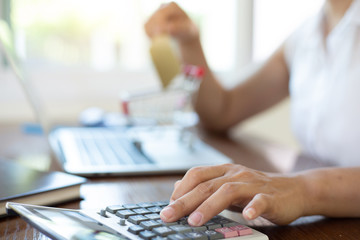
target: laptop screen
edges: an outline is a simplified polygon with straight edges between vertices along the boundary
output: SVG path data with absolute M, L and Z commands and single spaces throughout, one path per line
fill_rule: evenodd
M 22 87 L 35 115 L 37 121 L 41 126 L 45 134 L 48 130 L 48 124 L 41 105 L 37 95 L 33 89 L 30 81 L 26 77 L 23 68 L 22 68 L 14 46 L 14 42 L 13 35 L 11 30 L 6 22 L 0 19 L 0 50 L 1 50 L 14 73 L 17 79 Z

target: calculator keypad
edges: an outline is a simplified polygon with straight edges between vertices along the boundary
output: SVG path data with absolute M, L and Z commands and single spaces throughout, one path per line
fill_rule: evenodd
M 129 204 L 108 206 L 106 209 L 99 212 L 103 215 L 105 210 L 108 212 L 117 216 L 121 222 L 126 221 L 128 226 L 127 231 L 145 240 L 214 240 L 249 235 L 253 233 L 251 228 L 248 227 L 226 218 L 219 215 L 214 217 L 204 225 L 199 227 L 192 227 L 187 222 L 187 217 L 182 218 L 176 222 L 166 223 L 160 219 L 160 211 L 170 203 L 166 201 L 159 201 L 155 202 L 150 202 L 135 204 Z

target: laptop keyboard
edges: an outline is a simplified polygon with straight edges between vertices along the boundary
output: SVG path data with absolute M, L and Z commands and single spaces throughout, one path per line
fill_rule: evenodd
M 81 155 L 81 159 L 86 163 L 90 165 L 116 165 L 120 164 L 124 165 L 145 164 L 150 164 L 154 162 L 151 159 L 143 154 L 136 145 L 136 141 L 132 141 L 128 138 L 122 137 L 114 132 L 101 130 L 97 131 L 82 131 L 80 130 L 73 134 L 75 134 L 76 143 L 78 148 Z
M 131 239 L 160 240 L 212 240 L 239 237 L 241 240 L 243 236 L 250 237 L 254 232 L 251 228 L 219 215 L 214 217 L 204 225 L 199 227 L 193 227 L 187 224 L 187 217 L 182 218 L 176 222 L 166 223 L 160 219 L 160 212 L 164 207 L 168 205 L 168 201 L 160 201 L 156 202 L 152 202 L 135 204 L 113 205 L 100 210 L 98 214 L 105 218 L 109 218 L 123 228 L 134 237 Z
M 112 128 L 81 128 L 61 127 L 52 131 L 49 135 L 49 141 L 54 152 L 61 162 L 65 171 L 70 173 L 87 176 L 150 174 L 171 173 L 183 173 L 192 167 L 202 165 L 212 165 L 232 162 L 230 159 L 202 141 L 195 134 L 180 127 L 174 126 L 151 126 L 152 127 Z

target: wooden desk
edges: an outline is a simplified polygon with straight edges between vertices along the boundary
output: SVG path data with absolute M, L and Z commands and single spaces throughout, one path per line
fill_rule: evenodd
M 162 200 L 168 199 L 172 191 L 174 182 L 182 177 L 181 175 L 169 176 L 124 177 L 91 179 L 89 183 L 83 185 L 81 189 L 83 200 L 60 205 L 59 207 L 70 208 L 96 208 L 112 204 Z M 202 133 L 203 139 L 232 158 L 236 162 L 256 169 L 277 172 L 285 172 L 294 169 L 301 169 L 315 166 L 311 161 L 300 161 L 306 164 L 298 164 L 299 155 L 291 150 L 239 133 L 229 138 L 217 137 Z M 261 218 L 247 224 L 268 235 L 270 239 L 359 239 L 360 233 L 360 219 L 329 219 L 319 216 L 300 218 L 288 226 L 276 226 Z M 0 156 L 15 159 L 24 154 L 37 154 L 42 153 L 49 154 L 49 149 L 45 137 L 41 136 L 24 136 L 17 126 L 0 126 Z M 8 217 L 0 219 L 0 239 L 49 239 L 27 224 L 18 217 Z M 230 216 L 242 221 L 241 214 L 228 212 Z M 52 170 L 59 170 L 59 166 L 54 161 L 51 167 Z

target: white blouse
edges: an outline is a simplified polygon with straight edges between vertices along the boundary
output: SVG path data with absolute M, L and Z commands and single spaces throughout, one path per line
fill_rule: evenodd
M 290 73 L 291 118 L 294 133 L 303 147 L 305 152 L 323 161 L 341 166 L 351 166 L 360 165 L 360 0 L 354 0 L 352 5 L 339 23 L 325 40 L 323 33 L 323 26 L 324 12 L 322 11 L 316 16 L 308 21 L 291 35 L 285 44 L 285 54 Z

